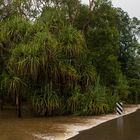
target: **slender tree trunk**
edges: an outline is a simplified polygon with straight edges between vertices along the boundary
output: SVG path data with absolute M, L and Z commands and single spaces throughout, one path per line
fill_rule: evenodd
M 86 34 L 90 23 L 92 11 L 93 11 L 94 5 L 95 0 L 89 0 L 89 9 L 86 21 L 83 27 L 84 34 Z
M 95 0 L 89 0 L 89 10 L 92 11 L 93 9 Z
M 14 96 L 14 100 L 13 98 L 14 102 L 15 107 L 17 104 L 17 96 L 15 92 Z
M 0 100 L 0 110 L 2 111 L 3 110 L 3 106 L 4 102 L 3 95 L 1 95 Z
M 20 95 L 17 95 L 16 102 L 17 110 L 17 114 L 18 118 L 21 118 L 21 99 Z
M 4 101 L 0 100 L 0 109 L 2 112 L 3 108 L 3 102 Z

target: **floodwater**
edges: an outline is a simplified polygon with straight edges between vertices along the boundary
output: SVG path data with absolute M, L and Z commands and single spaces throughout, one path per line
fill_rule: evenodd
M 72 138 L 72 140 L 140 140 L 140 111 L 137 111 L 137 112 L 122 118 L 116 119 L 113 120 L 93 128 L 91 127 L 98 125 L 98 124 L 106 121 L 106 120 L 116 116 L 111 114 L 106 116 L 97 117 L 93 116 L 78 117 L 69 116 L 57 117 L 39 117 L 34 117 L 23 112 L 23 117 L 19 119 L 18 119 L 16 115 L 16 111 L 13 109 L 5 109 L 4 111 L 0 111 L 0 140 L 65 140 L 71 137 L 76 135 L 78 136 Z M 86 130 L 84 129 L 90 129 L 79 133 L 81 134 L 77 135 L 79 131 Z
M 72 140 L 140 140 L 140 110 L 138 110 L 138 111 L 129 115 L 112 120 L 108 122 L 102 124 L 89 130 L 84 131 L 82 132 L 78 135 L 73 138 L 69 139 Z
M 22 118 L 19 119 L 17 118 L 15 109 L 6 109 L 2 111 L 0 111 L 0 140 L 63 140 L 67 139 L 72 136 L 76 135 L 78 133 L 73 133 L 74 129 L 77 130 L 83 130 L 87 128 L 91 128 L 88 126 L 91 126 L 93 122 L 91 123 L 88 121 L 90 120 L 94 121 L 93 120 L 90 116 L 88 120 L 87 118 L 89 117 L 75 117 L 71 116 L 55 117 L 33 117 L 33 116 L 22 113 L 23 114 Z

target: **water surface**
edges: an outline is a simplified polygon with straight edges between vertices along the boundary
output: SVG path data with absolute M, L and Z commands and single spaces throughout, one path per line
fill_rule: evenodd
M 86 125 L 90 119 L 91 118 L 90 116 L 88 120 L 87 118 L 89 117 L 75 117 L 71 116 L 55 117 L 34 117 L 30 115 L 24 115 L 24 112 L 22 118 L 19 119 L 17 118 L 15 109 L 10 108 L 8 109 L 3 110 L 5 111 L 0 111 L 0 140 L 63 140 L 70 136 L 70 135 L 74 135 L 72 131 L 78 127 L 80 126 L 84 128 L 82 129 L 86 129 L 83 127 L 87 127 Z
M 71 136 L 77 135 L 77 136 L 73 138 L 71 139 L 76 140 L 140 140 L 140 135 L 139 137 L 140 129 L 140 111 L 122 118 L 116 119 L 100 125 L 94 128 L 92 127 L 112 118 L 116 117 L 116 115 L 114 114 L 104 115 L 99 117 L 97 116 L 92 116 L 86 117 L 88 116 L 80 117 L 69 116 L 57 117 L 43 117 L 45 118 L 34 117 L 30 115 L 25 114 L 23 109 L 23 117 L 20 119 L 17 118 L 15 109 L 10 108 L 12 109 L 5 109 L 4 111 L 0 112 L 0 140 L 64 140 L 70 138 Z M 80 132 L 80 135 L 78 135 L 78 132 L 90 128 L 93 128 L 86 131 Z

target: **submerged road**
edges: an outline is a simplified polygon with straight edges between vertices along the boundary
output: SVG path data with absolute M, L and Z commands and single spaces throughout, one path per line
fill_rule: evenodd
M 137 111 L 137 112 L 130 114 L 126 116 L 115 119 L 104 123 L 91 129 L 80 132 L 80 134 L 68 140 L 140 140 L 140 110 Z

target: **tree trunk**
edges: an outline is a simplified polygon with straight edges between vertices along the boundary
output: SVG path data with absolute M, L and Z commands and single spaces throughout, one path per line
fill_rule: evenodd
M 3 106 L 4 102 L 3 99 L 4 101 L 3 96 L 2 94 L 0 97 L 0 110 L 2 111 L 3 110 Z
M 2 112 L 3 108 L 3 103 L 2 102 L 4 101 L 0 100 L 0 109 Z
M 90 22 L 92 13 L 94 6 L 94 4 L 95 0 L 89 0 L 89 9 L 86 21 L 83 27 L 83 30 L 84 34 L 87 34 L 87 32 Z
M 21 99 L 20 95 L 17 95 L 16 102 L 17 110 L 17 114 L 18 118 L 21 118 Z

